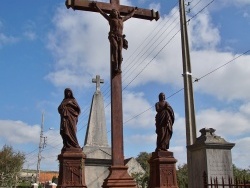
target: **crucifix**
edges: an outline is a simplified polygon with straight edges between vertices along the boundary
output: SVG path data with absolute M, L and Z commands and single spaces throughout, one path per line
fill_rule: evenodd
M 130 6 L 120 5 L 120 0 L 110 0 L 110 3 L 84 0 L 66 0 L 65 5 L 66 3 L 67 8 L 71 8 L 74 10 L 81 10 L 85 11 L 98 12 L 109 22 L 110 28 L 109 36 L 110 46 L 110 55 L 111 89 L 111 133 L 112 155 L 112 165 L 109 170 L 110 170 L 109 176 L 105 179 L 102 187 L 105 188 L 124 187 L 128 188 L 131 187 L 136 188 L 136 182 L 129 175 L 127 171 L 128 167 L 124 166 L 124 158 L 123 135 L 123 122 L 122 99 L 122 78 L 121 63 L 123 59 L 122 56 L 122 48 L 127 49 L 128 45 L 124 35 L 123 34 L 123 22 L 132 17 L 141 19 L 152 20 L 159 20 L 159 13 L 152 10 L 144 9 Z

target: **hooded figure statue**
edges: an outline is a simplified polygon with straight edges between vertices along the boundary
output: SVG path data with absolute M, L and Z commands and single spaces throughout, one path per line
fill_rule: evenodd
M 156 123 L 157 143 L 156 151 L 161 151 L 161 150 L 165 151 L 170 148 L 169 147 L 170 140 L 172 136 L 173 130 L 173 126 L 175 118 L 173 109 L 172 108 L 165 99 L 165 95 L 164 93 L 160 93 L 159 96 L 159 103 L 158 101 L 155 105 L 155 108 L 157 112 L 155 119 Z
M 78 117 L 81 111 L 79 106 L 75 98 L 74 98 L 72 90 L 70 88 L 66 88 L 64 92 L 64 98 L 58 108 L 58 111 L 61 117 L 60 128 L 60 134 L 63 140 L 63 150 L 67 149 L 68 148 L 80 148 L 79 144 L 78 143 L 76 135 L 77 129 L 77 127 Z

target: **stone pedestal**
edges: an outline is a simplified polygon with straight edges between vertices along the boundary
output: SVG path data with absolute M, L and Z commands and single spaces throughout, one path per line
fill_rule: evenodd
M 79 148 L 75 149 L 74 149 L 62 151 L 62 152 L 59 156 L 58 154 L 58 159 L 60 164 L 59 169 L 58 188 L 85 188 L 87 187 L 85 183 L 84 165 L 85 161 L 85 156 L 80 148 L 78 149 Z
M 106 178 L 102 187 L 105 188 L 121 188 L 119 187 L 126 188 L 131 188 L 129 187 L 137 188 L 136 183 L 132 177 L 130 175 L 129 177 L 128 171 L 127 173 L 128 167 L 126 166 L 112 166 L 109 168 L 110 172 L 110 173 L 107 179 Z
M 111 155 L 111 148 L 109 147 L 86 146 L 85 146 L 83 148 L 83 152 L 84 152 L 86 156 L 85 163 L 85 176 L 86 184 L 88 188 L 101 188 L 105 179 L 108 177 L 109 173 L 109 168 L 112 164 Z M 102 134 L 106 134 L 106 131 L 105 133 Z
M 177 182 L 176 169 L 176 165 L 175 165 L 177 161 L 173 156 L 173 152 L 167 151 L 156 151 L 158 152 L 153 152 L 152 155 L 151 159 L 149 160 L 150 166 L 150 173 L 149 188 L 178 188 Z
M 207 175 L 207 181 L 210 181 L 210 178 L 217 178 L 218 183 L 222 183 L 222 176 L 224 179 L 224 183 L 228 183 L 228 177 L 231 177 L 233 180 L 233 171 L 231 151 L 235 144 L 227 142 L 227 141 L 214 133 L 216 129 L 210 128 L 204 128 L 200 130 L 201 136 L 197 138 L 194 144 L 187 147 L 189 153 L 191 165 L 191 178 L 196 180 L 192 182 L 191 188 L 199 188 L 203 187 L 203 180 L 204 182 L 203 175 L 205 171 Z

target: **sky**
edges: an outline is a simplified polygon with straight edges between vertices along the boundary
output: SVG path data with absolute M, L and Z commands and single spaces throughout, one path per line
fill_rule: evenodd
M 60 118 L 57 109 L 64 96 L 64 89 L 68 87 L 72 89 L 75 97 L 81 108 L 81 114 L 79 118 L 77 136 L 80 145 L 83 147 L 92 97 L 96 88 L 92 81 L 99 74 L 105 83 L 101 87 L 105 108 L 107 132 L 110 145 L 110 87 L 109 44 L 108 38 L 109 26 L 106 20 L 98 13 L 76 11 L 66 8 L 63 0 L 23 1 L 13 0 L 2 2 L 0 8 L 0 84 L 2 88 L 0 95 L 0 149 L 6 144 L 12 146 L 14 150 L 24 152 L 26 157 L 24 168 L 36 169 L 42 119 L 44 113 L 43 134 L 46 139 L 46 144 L 42 151 L 41 170 L 58 170 L 58 164 L 57 157 L 62 147 L 62 140 L 59 132 Z M 250 78 L 250 39 L 249 35 L 250 21 L 250 0 L 190 0 L 190 5 L 186 5 L 188 25 L 188 32 L 193 81 L 199 80 L 193 83 L 195 106 L 196 127 L 197 137 L 201 135 L 199 130 L 203 128 L 214 128 L 217 135 L 236 145 L 232 148 L 232 161 L 238 168 L 248 168 L 250 164 L 249 152 L 250 148 Z M 157 21 L 151 21 L 132 18 L 124 22 L 124 31 L 130 48 L 123 50 L 122 76 L 123 98 L 124 152 L 125 158 L 135 157 L 141 152 L 153 152 L 156 146 L 155 119 L 155 113 L 154 105 L 158 100 L 159 92 L 164 92 L 175 113 L 174 133 L 170 143 L 170 149 L 178 161 L 177 166 L 186 163 L 186 139 L 182 60 L 179 9 L 177 0 L 168 1 L 164 0 L 121 0 L 121 4 L 142 8 L 159 10 L 161 18 Z

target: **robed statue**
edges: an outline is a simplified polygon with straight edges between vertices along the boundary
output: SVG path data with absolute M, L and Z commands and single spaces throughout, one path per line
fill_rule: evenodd
M 78 141 L 76 136 L 77 128 L 78 117 L 81 111 L 79 106 L 75 98 L 74 98 L 72 90 L 70 88 L 66 88 L 64 92 L 64 98 L 60 105 L 59 104 L 58 111 L 59 113 L 61 118 L 60 127 L 60 134 L 62 138 L 63 142 L 63 150 L 75 148 L 80 148 Z
M 172 108 L 166 100 L 165 102 L 165 95 L 164 93 L 160 93 L 159 96 L 159 103 L 158 101 L 155 105 L 155 108 L 157 113 L 155 117 L 157 138 L 157 144 L 156 151 L 167 151 L 169 148 L 170 139 L 171 139 L 173 132 L 173 126 L 175 118 L 173 109 Z

